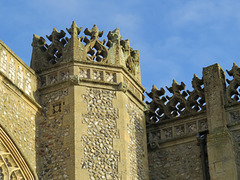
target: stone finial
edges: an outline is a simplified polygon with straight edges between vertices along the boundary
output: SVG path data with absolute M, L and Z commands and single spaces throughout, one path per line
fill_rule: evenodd
M 121 40 L 121 42 L 120 42 L 122 47 L 124 51 L 128 51 L 131 50 L 129 39 L 125 39 L 127 40 Z
M 108 50 L 105 45 L 104 46 L 106 40 L 100 41 L 99 38 L 100 37 L 103 35 L 104 31 L 100 32 L 95 24 L 91 30 L 90 31 L 87 27 L 84 32 L 84 33 L 89 36 L 90 36 L 90 41 L 87 36 L 85 37 L 83 41 L 87 44 L 85 46 L 86 60 L 89 61 L 94 61 L 107 63 L 108 61 Z
M 226 80 L 229 85 L 228 86 L 226 89 L 226 95 L 227 103 L 229 104 L 233 103 L 237 103 L 239 100 L 240 95 L 238 91 L 239 90 L 237 90 L 240 85 L 240 69 L 235 62 L 234 64 L 233 62 L 233 66 L 231 70 L 230 71 L 226 70 L 229 76 L 233 77 L 233 79 L 231 80 L 228 79 Z
M 59 33 L 56 28 L 53 28 L 53 30 L 50 36 L 46 35 L 46 36 L 50 41 L 54 43 L 60 41 L 60 39 L 64 37 L 66 34 L 62 29 Z
M 107 46 L 109 47 L 109 48 L 113 46 L 113 44 L 119 43 L 122 38 L 122 36 L 120 34 L 119 28 L 117 28 L 114 30 L 109 32 L 107 36 L 108 38 Z
M 87 27 L 84 32 L 85 34 L 90 36 L 92 41 L 93 40 L 100 38 L 98 37 L 102 37 L 102 36 L 104 32 L 105 31 L 99 31 L 99 30 L 95 24 L 94 25 L 93 27 L 90 31 Z
M 66 29 L 71 36 L 75 35 L 73 34 L 79 35 L 83 27 L 79 27 L 81 28 L 77 27 L 77 26 L 75 21 L 73 21 L 71 26 L 72 27 L 68 29 L 67 27 Z
M 34 34 L 33 36 L 33 40 L 32 45 L 33 47 L 37 47 L 43 51 L 46 51 L 47 48 L 46 41 L 44 38 Z

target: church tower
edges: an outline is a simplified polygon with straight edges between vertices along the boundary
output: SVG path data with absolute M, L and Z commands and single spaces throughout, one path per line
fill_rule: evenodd
M 36 120 L 37 124 L 37 170 L 39 179 L 89 179 L 93 180 L 102 179 L 123 179 L 121 180 L 134 179 L 143 180 L 148 179 L 147 162 L 147 156 L 146 129 L 145 124 L 143 96 L 144 89 L 141 82 L 139 56 L 139 52 L 131 48 L 128 40 L 123 40 L 118 29 L 109 32 L 107 36 L 108 40 L 100 40 L 104 32 L 99 30 L 95 24 L 90 31 L 87 27 L 82 34 L 82 28 L 78 28 L 75 22 L 73 22 L 71 28 L 67 29 L 68 35 L 62 29 L 59 33 L 54 27 L 52 34 L 46 38 L 51 42 L 49 46 L 44 38 L 34 35 L 32 44 L 33 48 L 31 64 L 31 68 L 35 70 L 39 80 L 37 96 L 39 104 L 42 106 L 42 112 Z

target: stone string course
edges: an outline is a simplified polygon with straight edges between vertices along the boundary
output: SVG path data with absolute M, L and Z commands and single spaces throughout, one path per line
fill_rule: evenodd
M 117 121 L 119 117 L 118 113 L 118 109 L 113 107 L 113 101 L 116 97 L 116 91 L 105 90 L 93 88 L 87 88 L 86 93 L 82 96 L 87 106 L 88 113 L 83 115 L 83 123 L 88 125 L 87 134 L 82 136 L 82 143 L 84 154 L 82 161 L 82 169 L 88 169 L 89 175 L 90 180 L 107 179 L 112 179 L 116 180 L 120 178 L 118 171 L 118 164 L 120 157 L 120 152 L 113 149 L 113 138 L 119 138 L 119 134 L 117 126 Z
M 40 179 L 54 179 L 58 180 L 63 178 L 64 180 L 69 179 L 69 175 L 67 173 L 67 167 L 66 162 L 70 156 L 70 150 L 64 146 L 64 140 L 69 134 L 69 125 L 63 124 L 65 117 L 69 112 L 69 108 L 67 104 L 65 104 L 64 98 L 68 96 L 68 89 L 63 89 L 58 91 L 50 93 L 45 95 L 41 104 L 44 109 L 46 114 L 39 123 L 39 128 L 38 133 L 40 138 L 38 144 L 39 142 L 39 149 L 38 154 L 41 159 L 40 174 L 39 172 Z
M 129 155 L 130 159 L 130 173 L 131 177 L 130 178 L 134 180 L 145 180 L 146 178 L 145 170 L 143 166 L 143 161 L 145 153 L 144 150 L 144 128 L 142 124 L 143 122 L 143 113 L 136 105 L 131 102 L 127 105 L 126 106 L 129 116 L 130 122 L 128 125 L 128 133 L 130 137 L 130 142 L 128 146 Z

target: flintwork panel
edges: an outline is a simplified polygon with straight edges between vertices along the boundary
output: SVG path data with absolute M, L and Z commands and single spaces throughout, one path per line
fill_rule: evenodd
M 48 76 L 49 79 L 48 80 L 50 85 L 53 84 L 54 84 L 58 82 L 58 77 L 57 73 L 55 73 Z
M 66 71 L 61 71 L 60 74 L 60 81 L 64 81 L 69 79 L 69 70 L 64 70 Z
M 116 82 L 116 73 L 112 72 L 105 72 L 105 78 L 107 82 Z
M 90 69 L 87 69 L 79 68 L 79 76 L 80 78 L 89 79 L 90 77 Z
M 144 131 L 143 122 L 144 122 L 143 118 L 143 113 L 136 105 L 131 102 L 127 105 L 126 106 L 129 116 L 130 121 L 128 125 L 128 133 L 130 138 L 130 142 L 128 146 L 128 150 L 130 159 L 130 178 L 136 180 L 145 180 L 146 178 L 145 170 L 143 164 L 143 160 L 145 155 L 144 148 Z
M 15 63 L 13 58 L 10 59 L 9 68 L 9 78 L 13 81 L 11 82 L 15 82 Z
M 30 73 L 26 72 L 25 81 L 25 92 L 29 95 L 33 95 L 31 94 L 32 92 L 31 81 L 31 77 Z
M 17 86 L 21 89 L 23 89 L 23 70 L 22 66 L 19 65 L 18 67 L 17 76 Z
M 79 68 L 79 77 L 83 79 L 91 79 L 99 81 L 103 81 L 113 83 L 117 82 L 116 73 L 116 72 L 102 70 L 91 68 L 81 68 L 83 67 Z
M 70 76 L 69 70 L 67 69 L 57 72 L 47 75 L 44 75 L 39 78 L 41 79 L 39 83 L 41 87 L 45 87 L 51 85 L 53 85 L 57 83 L 63 82 L 68 80 Z
M 152 180 L 203 180 L 202 173 L 203 175 L 200 154 L 200 148 L 201 147 L 197 146 L 197 141 L 193 141 L 195 142 L 191 142 L 179 144 L 165 148 L 158 149 L 155 151 L 149 151 L 148 153 L 149 171 L 149 179 Z
M 240 131 L 238 130 L 236 131 L 232 131 L 233 136 L 233 140 L 235 152 L 237 168 L 238 174 L 240 173 Z
M 94 80 L 98 80 L 103 81 L 103 71 L 101 70 L 93 70 L 93 75 L 92 75 Z
M 88 88 L 86 92 L 83 96 L 84 102 L 87 103 L 87 107 L 88 113 L 83 115 L 83 124 L 88 124 L 87 134 L 82 136 L 82 143 L 84 155 L 81 163 L 83 169 L 87 169 L 89 173 L 89 177 L 91 180 L 104 179 L 121 179 L 118 171 L 118 163 L 120 159 L 120 152 L 113 149 L 113 138 L 119 138 L 119 134 L 117 126 L 117 121 L 119 117 L 118 113 L 118 109 L 114 108 L 113 103 L 113 99 L 116 98 L 116 92 L 114 91 L 91 88 Z
M 0 88 L 0 105 L 1 123 L 2 127 L 8 129 L 10 134 L 15 138 L 14 140 L 19 143 L 18 144 L 19 148 L 20 148 L 29 155 L 29 160 L 32 162 L 36 161 L 35 160 L 35 132 L 36 128 L 35 123 L 36 110 L 32 109 L 29 104 L 28 104 L 24 101 L 16 96 L 14 96 L 13 92 L 10 91 L 2 85 Z
M 69 114 L 70 110 L 69 105 L 65 103 L 65 99 L 68 95 L 68 90 L 69 89 L 65 88 L 60 90 L 43 95 L 41 104 L 43 108 L 45 113 L 43 117 L 38 120 L 38 137 L 39 135 L 38 144 L 38 154 L 41 164 L 39 167 L 39 175 L 40 179 L 62 179 L 66 180 L 69 179 L 69 176 L 67 168 L 67 162 L 70 156 L 70 149 L 65 146 L 65 138 L 69 137 L 70 126 L 65 119 L 67 114 Z

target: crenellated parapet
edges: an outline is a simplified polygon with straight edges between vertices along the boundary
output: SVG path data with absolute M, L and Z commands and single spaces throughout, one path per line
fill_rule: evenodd
M 84 31 L 84 35 L 80 36 L 82 28 L 77 27 L 76 23 L 73 21 L 71 28 L 66 29 L 70 37 L 67 37 L 67 34 L 62 29 L 59 33 L 54 27 L 52 34 L 46 37 L 50 42 L 49 46 L 45 38 L 35 35 L 34 34 L 32 44 L 33 48 L 31 66 L 36 72 L 41 72 L 44 70 L 54 67 L 59 64 L 72 61 L 92 63 L 97 63 L 111 65 L 115 65 L 120 66 L 124 68 L 138 80 L 140 80 L 140 74 L 139 53 L 137 50 L 133 50 L 130 46 L 129 40 L 122 40 L 120 33 L 118 28 L 114 30 L 109 32 L 106 39 L 100 40 L 104 33 L 104 31 L 100 31 L 95 24 L 90 31 L 87 27 Z
M 173 79 L 172 87 L 166 87 L 168 91 L 173 95 L 171 96 L 165 95 L 165 89 L 161 88 L 160 90 L 155 86 L 153 85 L 152 91 L 146 94 L 153 100 L 150 102 L 145 102 L 148 104 L 149 110 L 147 113 L 147 120 L 149 124 L 152 124 L 159 123 L 165 120 L 174 118 L 191 113 L 199 112 L 205 110 L 205 101 L 203 84 L 203 80 L 198 78 L 195 74 L 192 80 L 192 85 L 193 89 L 192 91 L 186 90 L 185 89 L 186 86 L 182 81 L 180 85 L 174 80 Z

